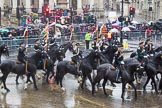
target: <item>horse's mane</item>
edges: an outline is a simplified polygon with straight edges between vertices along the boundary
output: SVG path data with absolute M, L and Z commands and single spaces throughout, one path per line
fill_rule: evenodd
M 83 51 L 82 55 L 83 59 L 85 59 L 89 57 L 94 50 L 93 49 L 90 49 Z

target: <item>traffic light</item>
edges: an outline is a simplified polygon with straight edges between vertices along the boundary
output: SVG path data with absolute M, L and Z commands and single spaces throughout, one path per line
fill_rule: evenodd
M 135 8 L 134 7 L 130 7 L 130 15 L 134 15 L 135 13 Z
M 50 11 L 50 9 L 46 6 L 44 6 L 43 9 L 43 15 L 48 16 Z
M 45 13 L 48 14 L 49 14 L 49 8 L 47 8 L 49 7 L 45 8 Z

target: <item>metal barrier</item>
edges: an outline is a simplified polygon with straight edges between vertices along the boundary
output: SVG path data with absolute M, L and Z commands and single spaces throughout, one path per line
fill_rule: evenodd
M 143 32 L 127 32 L 128 37 L 127 41 L 129 46 L 129 48 L 137 48 L 139 43 L 139 42 L 144 41 L 144 42 L 148 39 L 150 39 L 156 48 L 157 47 L 162 45 L 162 35 L 159 31 L 159 33 L 156 33 L 153 31 L 150 36 L 147 36 L 146 32 L 142 31 Z
M 12 38 L 6 38 L 5 40 L 1 40 L 0 43 L 1 44 L 6 44 L 9 48 L 12 47 L 10 48 L 17 47 L 18 47 L 20 42 L 22 42 L 26 43 L 26 38 L 19 36 L 18 37 Z M 34 37 L 29 37 L 28 40 L 28 45 L 30 46 L 34 45 L 36 39 L 38 39 L 42 40 L 42 37 L 38 36 L 40 37 L 36 36 Z

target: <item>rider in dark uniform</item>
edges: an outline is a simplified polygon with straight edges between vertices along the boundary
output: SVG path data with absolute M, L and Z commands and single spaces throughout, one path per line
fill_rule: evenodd
M 25 55 L 26 47 L 28 46 L 24 47 L 24 43 L 22 42 L 21 41 L 20 46 L 18 51 L 18 55 L 17 58 L 20 62 L 25 64 L 26 63 L 25 60 Z
M 42 45 L 40 44 L 40 40 L 38 38 L 35 42 L 35 43 L 34 47 L 35 51 L 42 51 L 43 49 Z
M 113 64 L 115 68 L 116 68 L 118 73 L 117 76 L 116 81 L 119 81 L 120 75 L 122 78 L 121 74 L 121 70 L 120 72 L 121 69 L 121 66 L 124 65 L 124 61 L 123 60 L 124 58 L 122 54 L 121 55 L 122 49 L 122 45 L 118 45 L 118 49 L 115 53 L 112 64 Z
M 140 63 L 143 64 L 144 62 L 145 50 L 144 46 L 144 42 L 140 42 L 139 45 L 138 49 L 137 47 L 137 52 L 138 58 L 137 58 Z
M 97 38 L 94 38 L 94 43 L 93 41 L 92 48 L 95 50 L 97 50 L 97 45 L 96 47 L 97 43 Z
M 80 65 L 79 58 L 81 58 L 81 56 L 80 51 L 78 45 L 79 47 L 79 43 L 75 43 L 74 47 L 73 56 L 72 58 L 71 56 L 72 63 L 75 64 L 75 65 L 77 69 L 76 74 L 80 73 L 79 72 L 79 67 Z M 76 77 L 77 77 L 77 76 L 76 75 Z
M 154 49 L 154 47 L 150 40 L 151 39 L 147 39 L 146 41 L 145 50 L 146 54 L 151 55 L 149 56 L 153 55 L 152 56 L 155 54 Z
M 38 38 L 35 42 L 34 49 L 36 52 L 39 51 L 43 51 L 44 49 L 42 45 L 41 44 L 39 39 Z M 41 68 L 43 66 L 44 62 L 43 58 L 42 57 L 40 62 Z

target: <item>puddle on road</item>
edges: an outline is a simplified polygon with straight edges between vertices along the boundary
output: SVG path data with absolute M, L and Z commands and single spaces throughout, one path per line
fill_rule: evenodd
M 66 88 L 66 93 L 65 98 L 64 101 L 65 99 L 64 103 L 66 107 L 67 108 L 74 108 L 75 106 L 75 101 L 74 94 L 77 92 L 79 85 L 77 81 L 78 80 L 74 78 L 74 76 L 68 74 L 65 76 L 65 80 L 63 81 L 67 80 L 65 81 L 67 82 L 63 82 L 64 87 Z

